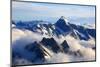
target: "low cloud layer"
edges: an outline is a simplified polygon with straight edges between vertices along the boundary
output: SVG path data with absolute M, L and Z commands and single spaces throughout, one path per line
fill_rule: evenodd
M 55 36 L 52 37 L 57 41 L 57 43 L 60 45 L 65 39 L 70 47 L 70 51 L 75 52 L 77 52 L 79 49 L 79 53 L 83 56 L 76 56 L 72 54 L 60 53 L 62 52 L 55 54 L 57 53 L 52 53 L 54 52 L 50 51 L 52 56 L 50 58 L 46 58 L 45 62 L 42 63 L 53 63 L 68 62 L 83 61 L 90 61 L 95 60 L 95 50 L 92 49 L 92 47 L 95 47 L 95 41 L 93 39 L 86 41 L 82 40 L 78 40 L 70 36 L 63 37 L 62 35 L 60 38 L 59 38 Z M 25 46 L 26 44 L 33 43 L 35 41 L 39 42 L 40 41 L 41 41 L 43 37 L 50 38 L 50 37 L 46 35 L 42 35 L 37 33 L 34 33 L 28 30 L 24 30 L 14 29 L 12 31 L 12 45 L 13 49 L 18 48 L 18 49 L 22 48 L 20 49 L 23 50 L 25 49 L 20 47 L 22 46 L 22 47 Z M 16 61 L 17 63 L 20 62 L 20 64 L 23 60 L 24 59 L 20 60 L 17 59 Z M 25 59 L 26 63 L 25 61 L 25 64 L 31 63 L 31 62 Z

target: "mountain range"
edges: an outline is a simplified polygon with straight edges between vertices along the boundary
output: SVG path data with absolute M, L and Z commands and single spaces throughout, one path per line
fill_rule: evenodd
M 82 52 L 88 49 L 86 48 L 88 48 L 94 52 L 95 52 L 95 47 L 94 45 L 96 44 L 92 44 L 92 48 L 88 42 L 89 40 L 93 40 L 95 43 L 96 35 L 96 30 L 95 28 L 91 28 L 85 27 L 81 25 L 78 25 L 70 23 L 64 16 L 60 16 L 62 17 L 58 19 L 56 23 L 52 24 L 53 23 L 46 23 L 46 21 L 36 21 L 24 22 L 20 21 L 16 23 L 15 21 L 12 21 L 12 34 L 16 34 L 15 36 L 13 35 L 11 36 L 13 37 L 17 36 L 16 37 L 13 41 L 12 39 L 12 52 L 13 64 L 19 64 L 17 65 L 24 64 L 36 64 L 53 63 L 61 63 L 59 62 L 47 62 L 48 58 L 50 60 L 56 54 L 62 53 L 66 55 L 72 56 L 78 58 L 76 57 L 82 58 L 80 59 L 74 59 L 73 61 L 69 61 L 69 62 L 78 61 L 89 61 L 85 59 L 82 59 L 85 56 L 84 52 Z M 77 49 L 78 50 L 72 50 L 75 49 L 77 48 L 76 47 L 80 47 L 75 44 L 76 43 L 70 44 L 71 41 L 73 41 L 73 40 L 77 41 L 82 47 L 78 48 Z M 28 34 L 28 35 L 33 38 L 28 38 L 30 37 L 29 36 L 25 37 L 26 35 L 26 30 L 31 32 L 32 34 L 33 35 Z M 80 43 L 81 41 L 85 41 L 88 45 L 85 46 Z M 23 34 L 21 33 L 20 37 L 18 34 L 21 32 L 18 32 L 19 30 L 23 32 Z M 36 40 L 34 39 L 35 37 L 40 37 L 38 36 L 42 36 Z M 94 53 L 93 56 L 94 59 L 88 59 L 91 60 L 95 60 Z M 71 40 L 70 43 L 68 39 L 68 38 L 70 37 Z M 59 41 L 61 40 L 62 40 L 60 44 Z M 13 31 L 13 30 L 17 30 L 18 31 Z M 37 35 L 37 36 L 34 35 L 34 33 Z M 29 42 L 28 39 L 31 39 Z M 25 36 L 22 35 L 25 34 Z M 40 39 L 39 41 L 37 40 Z M 62 55 L 61 57 L 63 57 Z M 61 62 L 63 62 L 62 60 Z M 81 49 L 82 48 L 82 51 Z M 22 60 L 23 59 L 25 60 Z

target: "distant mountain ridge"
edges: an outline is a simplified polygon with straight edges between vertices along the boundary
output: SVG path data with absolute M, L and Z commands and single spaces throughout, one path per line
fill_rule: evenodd
M 75 38 L 79 38 L 81 40 L 86 40 L 90 39 L 90 36 L 94 38 L 95 40 L 96 34 L 95 35 L 96 30 L 94 29 L 85 28 L 84 26 L 83 26 L 72 24 L 63 16 L 61 16 L 61 18 L 54 24 L 41 24 L 40 22 L 40 24 L 32 22 L 30 23 L 26 23 L 19 21 L 21 22 L 15 23 L 13 21 L 13 24 L 15 24 L 17 28 L 27 29 L 32 31 L 35 32 L 48 35 L 53 36 L 54 35 L 58 36 L 61 35 L 65 36 L 70 34 L 71 35 L 75 37 Z M 91 33 L 92 32 L 94 33 Z

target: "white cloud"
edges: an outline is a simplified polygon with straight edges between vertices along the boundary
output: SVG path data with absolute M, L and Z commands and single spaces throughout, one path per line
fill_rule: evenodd
M 82 40 L 81 39 L 80 44 L 85 47 L 92 48 L 96 46 L 95 44 L 95 40 L 93 38 L 91 39 L 87 40 L 89 41 Z
M 45 63 L 46 62 L 47 63 L 57 63 L 66 62 L 70 62 L 69 55 L 62 53 L 58 53 L 56 54 L 57 53 L 53 54 L 53 55 L 50 59 L 46 59 Z
M 87 61 L 95 60 L 95 51 L 93 49 L 89 48 L 85 48 L 80 50 L 82 54 L 84 59 Z

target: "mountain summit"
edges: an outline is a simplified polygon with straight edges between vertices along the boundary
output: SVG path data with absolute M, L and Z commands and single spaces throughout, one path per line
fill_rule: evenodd
M 55 23 L 55 26 L 62 30 L 62 32 L 69 32 L 71 29 L 69 23 L 69 22 L 64 16 L 60 16 L 62 17 Z
M 69 23 L 68 19 L 63 16 L 61 16 L 59 20 L 56 22 L 59 23 L 68 24 Z
M 68 19 L 63 16 L 62 15 L 60 19 L 64 20 L 66 23 L 69 22 Z

